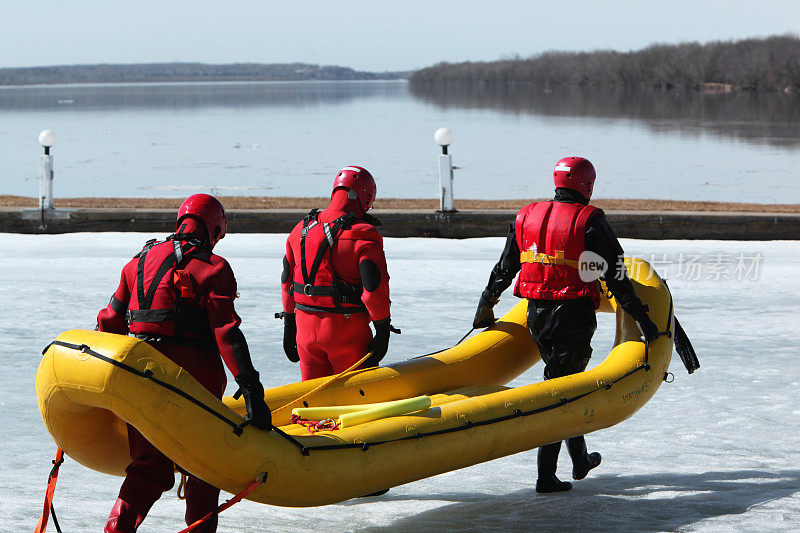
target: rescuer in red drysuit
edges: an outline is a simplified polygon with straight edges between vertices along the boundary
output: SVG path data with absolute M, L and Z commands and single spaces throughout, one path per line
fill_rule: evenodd
M 590 342 L 596 328 L 595 312 L 600 300 L 597 281 L 583 281 L 577 262 L 582 252 L 589 251 L 601 257 L 608 267 L 601 276 L 624 310 L 636 320 L 648 343 L 658 337 L 658 328 L 649 318 L 629 279 L 623 262 L 624 252 L 601 210 L 588 204 L 596 176 L 594 166 L 582 157 L 566 157 L 557 162 L 554 170 L 555 200 L 529 204 L 519 211 L 515 224 L 511 226 L 501 258 L 492 271 L 487 287 L 482 293 L 473 324 L 476 329 L 491 326 L 495 321 L 492 309 L 503 292 L 520 272 L 514 291 L 515 296 L 528 298 L 527 325 L 545 363 L 544 378 L 549 379 L 582 372 L 588 364 L 592 350 Z M 546 493 L 570 490 L 573 484 L 561 481 L 555 476 L 561 441 L 539 447 L 537 492 Z M 573 479 L 582 479 L 602 461 L 599 452 L 588 454 L 584 436 L 567 439 L 567 447 L 573 463 Z
M 217 398 L 222 398 L 226 385 L 226 378 L 222 361 L 227 365 L 244 395 L 249 423 L 263 429 L 271 428 L 270 412 L 264 401 L 264 391 L 252 363 L 246 340 L 239 327 L 241 320 L 234 310 L 237 287 L 233 272 L 225 259 L 212 253 L 213 246 L 226 235 L 227 223 L 224 207 L 213 196 L 197 194 L 188 198 L 179 209 L 176 233 L 161 242 L 151 241 L 123 268 L 120 283 L 108 306 L 98 314 L 98 330 L 105 332 L 134 335 L 145 340 L 186 370 Z M 153 446 L 133 426 L 127 425 L 132 460 L 126 469 L 126 476 L 105 528 L 105 532 L 131 532 L 136 530 L 156 500 L 174 485 L 174 463 Z M 185 492 L 187 504 L 185 518 L 187 525 L 216 510 L 220 490 L 189 474 Z M 197 531 L 215 531 L 217 521 L 215 516 L 201 526 Z
M 323 211 L 313 210 L 293 229 L 287 240 L 282 279 L 282 297 L 284 325 L 284 349 L 290 361 L 299 362 L 303 380 L 331 375 L 346 370 L 368 352 L 373 351 L 363 366 L 376 366 L 387 353 L 390 332 L 400 332 L 391 326 L 390 315 L 389 282 L 381 235 L 375 227 L 379 222 L 367 213 L 375 199 L 376 185 L 370 173 L 361 167 L 347 166 L 336 175 L 329 207 Z M 369 326 L 371 320 L 375 328 L 375 338 Z

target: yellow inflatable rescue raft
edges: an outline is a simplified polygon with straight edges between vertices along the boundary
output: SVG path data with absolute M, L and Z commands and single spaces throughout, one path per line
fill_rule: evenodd
M 253 501 L 282 506 L 313 506 L 330 504 L 612 426 L 631 416 L 651 398 L 666 375 L 672 353 L 674 324 L 671 294 L 665 284 L 646 262 L 633 259 L 626 263 L 637 294 L 649 308 L 649 315 L 665 334 L 646 346 L 634 321 L 619 309 L 610 294 L 602 302 L 601 311 L 616 312 L 616 346 L 601 364 L 579 374 L 514 388 L 502 386 L 540 360 L 526 327 L 526 301 L 522 301 L 493 326 L 452 348 L 387 366 L 350 372 L 309 395 L 330 377 L 268 389 L 264 399 L 273 410 L 274 431 L 242 426 L 245 402 L 228 397 L 219 402 L 186 372 L 148 344 L 132 337 L 80 330 L 66 331 L 46 349 L 36 377 L 39 408 L 47 429 L 65 453 L 88 468 L 121 476 L 129 460 L 126 421 L 185 470 L 226 491 L 235 494 L 266 473 L 266 482 L 246 497 Z M 394 403 L 368 407 L 385 411 L 383 418 L 354 418 L 339 429 L 310 433 L 307 428 L 291 422 L 293 408 L 373 404 L 414 398 L 400 409 Z

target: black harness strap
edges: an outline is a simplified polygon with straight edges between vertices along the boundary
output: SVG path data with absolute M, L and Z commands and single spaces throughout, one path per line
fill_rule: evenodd
M 308 272 L 308 276 L 305 280 L 306 284 L 313 285 L 318 271 L 325 254 L 335 244 L 333 239 L 331 229 L 328 223 L 322 223 L 322 228 L 326 238 L 319 247 L 312 263 L 311 268 Z M 305 247 L 305 242 L 301 241 L 301 247 Z
M 151 306 L 158 286 L 166 273 L 176 262 L 177 258 L 175 253 L 169 255 L 161 264 L 155 274 L 145 294 L 144 281 L 144 270 L 146 257 L 152 246 L 152 244 L 140 253 L 137 269 L 137 295 L 140 310 L 149 310 Z M 180 243 L 177 247 L 180 248 Z
M 201 349 L 213 349 L 217 346 L 208 325 L 206 316 L 203 310 L 183 299 L 179 290 L 174 296 L 174 306 L 170 309 L 150 309 L 159 285 L 171 268 L 179 269 L 185 262 L 196 259 L 206 262 L 210 261 L 211 252 L 205 241 L 194 234 L 180 231 L 167 237 L 164 242 L 172 241 L 173 251 L 159 266 L 145 293 L 144 271 L 147 254 L 154 245 L 159 244 L 155 239 L 148 241 L 142 251 L 136 255 L 139 259 L 137 267 L 137 292 L 139 309 L 125 312 L 128 322 L 151 323 L 169 321 L 173 322 L 174 336 L 142 334 L 136 336 L 149 342 L 162 342 L 167 344 L 191 346 Z M 190 335 L 182 335 L 190 331 Z
M 304 217 L 300 243 L 301 268 L 304 284 L 293 282 L 292 287 L 292 292 L 297 292 L 309 296 L 333 297 L 334 301 L 334 307 L 327 307 L 302 305 L 297 308 L 306 311 L 317 311 L 344 314 L 352 314 L 353 312 L 366 311 L 366 307 L 361 302 L 357 288 L 339 279 L 333 274 L 332 286 L 315 286 L 314 282 L 325 254 L 335 246 L 336 240 L 344 229 L 348 228 L 356 218 L 355 213 L 348 213 L 337 218 L 331 223 L 321 223 L 325 237 L 316 253 L 313 261 L 309 270 L 307 263 L 306 244 L 305 240 L 308 233 L 316 224 L 320 224 L 318 220 L 319 211 L 315 208 Z M 355 306 L 351 308 L 341 307 L 343 302 Z
M 325 253 L 335 245 L 335 241 L 341 231 L 350 225 L 355 218 L 355 213 L 348 213 L 338 218 L 331 223 L 322 223 L 323 231 L 325 235 L 325 239 L 320 246 L 312 263 L 310 270 L 307 269 L 305 239 L 309 231 L 316 224 L 310 224 L 312 220 L 316 223 L 319 223 L 317 210 L 312 210 L 303 220 L 303 230 L 301 234 L 301 264 L 304 281 L 306 285 L 313 285 L 317 273 Z
M 137 266 L 137 296 L 140 307 L 145 298 L 144 281 L 144 271 L 145 257 L 147 253 L 156 243 L 156 239 L 152 239 L 146 242 L 143 248 L 135 257 L 139 258 Z
M 173 320 L 175 314 L 173 309 L 148 309 L 144 310 L 129 310 L 127 313 L 129 320 L 133 322 L 149 322 L 147 323 Z
M 302 220 L 303 224 L 300 243 L 301 251 L 301 268 L 304 281 L 308 284 L 309 275 L 306 266 L 305 239 L 308 233 L 313 226 L 316 225 L 318 217 L 319 209 L 315 208 L 310 211 Z

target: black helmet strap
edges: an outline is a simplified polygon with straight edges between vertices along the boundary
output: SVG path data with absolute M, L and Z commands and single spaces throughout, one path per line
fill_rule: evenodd
M 182 226 L 180 226 L 181 223 L 184 219 L 189 218 L 196 220 L 201 226 L 205 230 L 199 238 L 201 242 L 210 247 L 209 237 L 210 233 L 207 226 L 205 222 L 202 218 L 195 214 L 191 213 L 188 213 L 183 215 L 178 219 L 177 223 L 179 226 L 179 228 L 176 233 L 182 234 L 185 228 L 185 224 Z M 198 233 L 194 232 L 192 233 L 196 238 Z M 217 227 L 217 235 L 214 237 L 218 236 L 219 230 Z

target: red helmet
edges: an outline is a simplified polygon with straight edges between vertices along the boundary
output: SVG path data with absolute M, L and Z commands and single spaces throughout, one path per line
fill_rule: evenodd
M 593 187 L 596 177 L 595 170 L 591 162 L 584 158 L 580 157 L 564 157 L 556 163 L 553 174 L 555 186 L 567 188 L 577 191 L 587 199 L 591 198 Z
M 225 236 L 227 231 L 227 217 L 224 208 L 220 202 L 213 196 L 205 194 L 194 194 L 185 200 L 181 205 L 178 213 L 177 224 L 179 228 L 182 220 L 188 217 L 201 221 L 204 225 L 209 237 L 209 244 L 213 248 L 217 242 Z
M 376 196 L 377 188 L 374 180 L 372 176 L 367 170 L 362 167 L 356 166 L 346 166 L 337 173 L 333 186 L 333 192 L 339 188 L 345 188 L 350 191 L 348 195 L 351 199 L 357 198 L 362 209 L 365 213 L 371 208 Z

